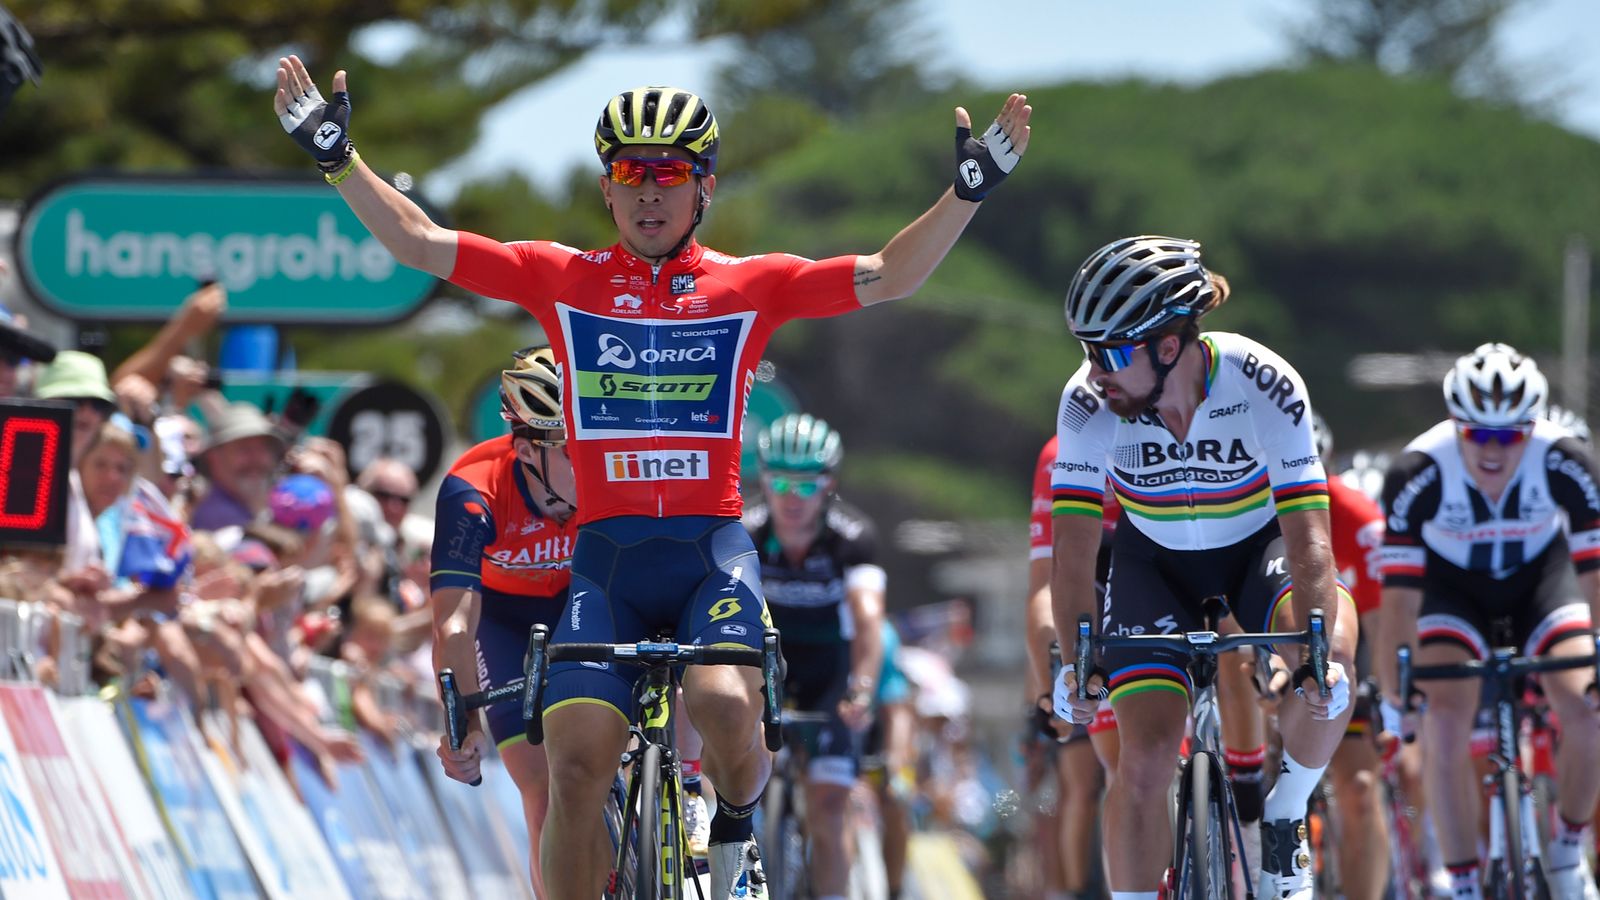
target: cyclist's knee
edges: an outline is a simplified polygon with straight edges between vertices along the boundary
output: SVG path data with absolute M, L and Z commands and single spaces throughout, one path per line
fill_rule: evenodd
M 718 666 L 693 669 L 686 675 L 684 692 L 693 725 L 707 743 L 717 744 L 748 738 L 761 713 L 760 693 L 753 670 L 743 670 L 736 667 Z
M 626 725 L 614 709 L 597 704 L 580 704 L 553 711 L 545 716 L 548 782 L 553 793 L 587 793 L 612 781 L 627 734 Z

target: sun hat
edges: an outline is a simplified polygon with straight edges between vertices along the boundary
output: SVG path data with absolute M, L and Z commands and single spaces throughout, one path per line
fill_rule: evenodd
M 218 446 L 240 440 L 257 437 L 270 437 L 277 446 L 277 452 L 282 453 L 286 448 L 284 438 L 262 412 L 253 404 L 246 402 L 234 402 L 226 406 L 209 424 L 206 442 L 199 456 L 203 457 Z
M 42 368 L 35 379 L 34 396 L 40 399 L 66 399 L 93 398 L 116 404 L 117 398 L 110 386 L 104 363 L 97 357 L 84 351 L 66 350 L 56 353 L 54 360 Z

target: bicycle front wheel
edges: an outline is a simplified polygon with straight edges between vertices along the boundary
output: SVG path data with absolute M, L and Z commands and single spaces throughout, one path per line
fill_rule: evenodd
M 1523 824 L 1521 816 L 1521 774 L 1515 767 L 1509 767 L 1500 775 L 1501 806 L 1504 831 L 1505 851 L 1504 863 L 1507 889 L 1505 895 L 1510 900 L 1529 900 L 1529 879 L 1525 867 L 1525 857 L 1522 836 Z
M 659 900 L 661 888 L 659 866 L 662 855 L 660 812 L 662 808 L 661 748 L 653 744 L 647 744 L 635 764 L 640 787 L 637 799 L 638 826 L 636 832 L 638 839 L 637 865 L 635 881 L 635 900 Z
M 1189 900 L 1233 897 L 1229 844 L 1226 833 L 1227 821 L 1223 807 L 1221 791 L 1226 788 L 1215 778 L 1220 769 L 1208 751 L 1199 751 L 1192 756 L 1188 764 L 1189 788 L 1184 859 L 1179 867 L 1180 879 L 1180 897 Z

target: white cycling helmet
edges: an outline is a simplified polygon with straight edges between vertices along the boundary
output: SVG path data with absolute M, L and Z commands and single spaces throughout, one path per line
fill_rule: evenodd
M 1099 249 L 1080 266 L 1067 292 L 1064 315 L 1074 336 L 1087 343 L 1137 341 L 1180 318 L 1203 314 L 1212 304 L 1216 294 L 1208 273 L 1202 264 L 1199 242 L 1163 236 L 1145 235 L 1119 239 Z
M 1548 381 L 1531 358 L 1502 343 L 1486 343 L 1459 359 L 1443 380 L 1443 394 L 1450 416 L 1460 422 L 1490 427 L 1507 427 L 1529 424 L 1544 414 L 1548 396 Z

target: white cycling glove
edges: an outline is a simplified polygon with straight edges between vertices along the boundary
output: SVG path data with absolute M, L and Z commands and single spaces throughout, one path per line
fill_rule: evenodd
M 1076 724 L 1086 725 L 1093 721 L 1094 715 L 1093 710 L 1081 713 L 1076 710 L 1072 703 L 1076 693 L 1075 689 L 1069 689 L 1066 682 L 1067 673 L 1075 673 L 1075 664 L 1065 664 L 1054 682 L 1053 697 L 1053 704 L 1056 716 L 1061 719 Z M 1098 693 L 1097 702 L 1104 699 L 1106 693 L 1103 687 Z
M 1328 699 L 1328 718 L 1333 719 L 1342 714 L 1350 705 L 1350 685 L 1344 669 L 1341 663 L 1331 660 L 1328 664 L 1329 682 L 1333 681 L 1332 674 L 1337 671 L 1339 677 L 1337 683 L 1330 684 L 1330 695 Z M 1304 687 L 1296 686 L 1295 694 L 1305 697 Z

